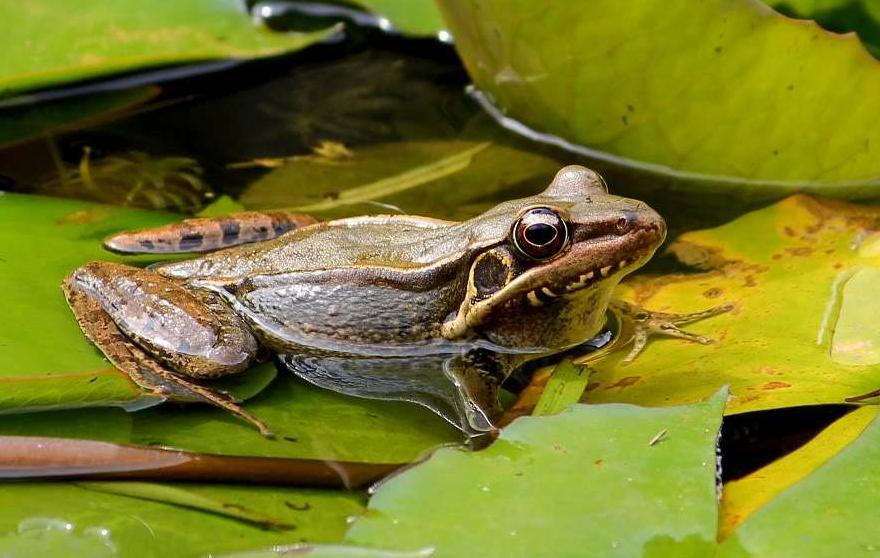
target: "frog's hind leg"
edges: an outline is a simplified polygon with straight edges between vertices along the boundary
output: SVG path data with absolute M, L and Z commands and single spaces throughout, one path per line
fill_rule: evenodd
M 169 254 L 176 253 L 207 252 L 244 244 L 272 239 L 298 228 L 317 223 L 316 219 L 307 215 L 280 211 L 270 212 L 249 211 L 229 214 L 221 217 L 194 218 L 159 227 L 123 232 L 105 239 L 104 246 L 109 251 L 126 254 L 151 253 Z
M 213 390 L 188 379 L 181 374 L 187 374 L 193 378 L 214 377 L 237 371 L 251 362 L 256 351 L 256 342 L 251 346 L 245 341 L 238 365 L 232 365 L 228 358 L 220 358 L 213 368 L 204 364 L 205 359 L 184 355 L 177 359 L 180 366 L 190 364 L 190 368 L 174 371 L 164 362 L 151 355 L 149 345 L 143 347 L 131 339 L 138 334 L 131 329 L 160 326 L 161 318 L 150 315 L 150 305 L 141 306 L 126 320 L 118 316 L 128 304 L 135 306 L 157 289 L 181 289 L 178 285 L 164 285 L 168 280 L 145 270 L 103 262 L 94 262 L 76 270 L 65 279 L 62 287 L 68 302 L 82 331 L 104 354 L 113 365 L 123 372 L 135 383 L 148 392 L 178 401 L 196 401 L 214 405 L 236 415 L 255 426 L 264 436 L 273 437 L 272 433 L 264 423 L 249 413 L 227 394 Z M 155 282 L 152 289 L 147 285 L 146 289 L 136 288 L 139 294 L 128 292 L 127 302 L 120 291 L 120 286 L 143 285 L 144 276 Z M 236 337 L 227 333 L 221 337 L 227 341 Z M 144 318 L 140 324 L 129 323 L 138 318 Z M 121 329 L 121 325 L 129 330 L 128 335 Z M 169 361 L 175 360 L 171 353 Z M 117 315 L 118 323 L 111 312 Z
M 682 339 L 702 344 L 710 344 L 714 341 L 707 337 L 683 330 L 679 326 L 688 324 L 727 312 L 734 308 L 732 304 L 721 305 L 704 311 L 684 314 L 667 313 L 650 311 L 623 301 L 613 301 L 610 307 L 624 317 L 632 320 L 635 325 L 631 350 L 623 360 L 622 363 L 630 363 L 643 351 L 651 335 L 670 337 Z

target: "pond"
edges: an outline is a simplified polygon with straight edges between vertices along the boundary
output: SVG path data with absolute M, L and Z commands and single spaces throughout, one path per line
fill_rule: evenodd
M 822 556 L 872 551 L 880 475 L 877 458 L 880 340 L 876 326 L 880 249 L 874 89 L 880 87 L 875 51 L 880 17 L 869 2 L 844 1 L 821 8 L 803 3 L 712 0 L 699 9 L 649 0 L 621 7 L 609 0 L 582 7 L 476 0 L 334 3 L 200 1 L 129 11 L 99 0 L 70 15 L 54 0 L 39 0 L 10 39 L 23 55 L 0 66 L 0 283 L 4 318 L 0 324 L 0 553 L 4 556 L 460 556 Z M 34 47 L 27 32 L 52 35 Z

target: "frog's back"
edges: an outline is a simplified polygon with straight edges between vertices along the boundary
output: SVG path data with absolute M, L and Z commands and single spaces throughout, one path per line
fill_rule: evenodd
M 460 235 L 449 233 L 458 223 L 423 218 L 400 216 L 373 216 L 337 220 L 302 228 L 270 241 L 231 248 L 193 259 L 159 266 L 156 270 L 167 276 L 194 280 L 233 281 L 247 277 L 285 273 L 364 267 L 382 267 L 390 269 L 411 270 L 431 266 L 467 249 L 467 240 Z

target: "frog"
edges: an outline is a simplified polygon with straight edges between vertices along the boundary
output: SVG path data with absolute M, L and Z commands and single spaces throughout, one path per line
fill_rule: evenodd
M 712 340 L 680 329 L 679 325 L 727 311 L 727 306 L 692 314 L 656 314 L 612 298 L 619 281 L 650 260 L 667 235 L 665 220 L 644 202 L 611 194 L 602 176 L 583 165 L 562 167 L 541 194 L 505 201 L 465 222 L 407 215 L 367 215 L 320 222 L 302 214 L 252 212 L 215 218 L 192 219 L 163 227 L 121 233 L 107 239 L 104 247 L 117 253 L 197 253 L 194 257 L 141 267 L 106 261 L 92 261 L 74 270 L 63 281 L 63 291 L 81 329 L 111 362 L 142 389 L 169 399 L 209 403 L 233 413 L 271 438 L 274 431 L 232 396 L 209 385 L 216 378 L 239 373 L 268 358 L 309 383 L 350 396 L 411 402 L 428 408 L 473 439 L 496 434 L 503 409 L 498 396 L 504 382 L 528 363 L 582 345 L 606 330 L 610 308 L 632 316 L 638 324 L 629 360 L 643 349 L 651 332 L 707 344 Z

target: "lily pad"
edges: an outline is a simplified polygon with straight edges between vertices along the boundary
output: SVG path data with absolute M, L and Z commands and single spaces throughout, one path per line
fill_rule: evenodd
M 276 55 L 300 49 L 326 37 L 327 31 L 311 33 L 276 33 L 254 25 L 238 0 L 199 0 L 157 3 L 148 10 L 137 10 L 112 0 L 89 0 L 77 3 L 75 11 L 64 0 L 36 0 L 23 5 L 3 4 L 0 15 L 7 26 L 3 38 L 3 51 L 7 54 L 0 65 L 0 96 L 121 72 L 156 66 L 222 59 L 243 59 Z
M 797 195 L 713 229 L 686 233 L 671 244 L 668 250 L 683 263 L 698 268 L 697 272 L 637 277 L 621 286 L 619 296 L 649 309 L 670 312 L 690 312 L 728 303 L 735 305 L 730 312 L 687 326 L 689 330 L 716 340 L 709 346 L 678 340 L 655 339 L 632 364 L 621 363 L 625 350 L 596 362 L 583 402 L 626 402 L 647 405 L 681 404 L 700 400 L 727 384 L 732 395 L 728 413 L 827 403 L 840 403 L 880 388 L 880 367 L 875 362 L 873 345 L 878 342 L 873 318 L 880 309 L 874 290 L 865 289 L 862 277 L 873 278 L 880 264 L 876 230 L 880 230 L 880 209 Z
M 603 0 L 580 4 L 561 2 L 547 5 L 521 0 L 500 3 L 484 0 L 442 0 L 438 2 L 455 39 L 456 47 L 476 84 L 505 115 L 518 120 L 533 130 L 555 136 L 555 143 L 571 142 L 587 149 L 580 150 L 603 166 L 662 175 L 665 184 L 691 184 L 708 190 L 726 186 L 763 193 L 812 188 L 839 195 L 864 195 L 880 187 L 880 130 L 871 123 L 880 109 L 880 90 L 880 68 L 855 37 L 841 37 L 819 28 L 815 23 L 787 19 L 756 0 L 710 0 L 699 4 L 644 0 L 625 3 Z M 827 107 L 848 107 L 845 116 Z
M 873 553 L 878 548 L 875 528 L 880 517 L 876 503 L 880 497 L 880 422 L 875 418 L 871 424 L 847 446 L 798 483 L 785 489 L 778 497 L 755 512 L 720 545 L 719 557 L 794 557 L 859 556 Z M 800 450 L 817 449 L 808 445 Z M 820 449 L 820 461 L 825 457 Z M 791 458 L 795 464 L 799 459 Z M 849 434 L 857 434 L 857 429 Z
M 808 443 L 789 454 L 741 478 L 725 484 L 722 494 L 719 530 L 719 538 L 724 539 L 738 526 L 748 519 L 750 515 L 791 487 L 800 482 L 858 438 L 877 416 L 880 408 L 873 406 L 861 408 L 835 421 Z
M 349 530 L 345 541 L 357 546 L 414 550 L 433 546 L 436 557 L 472 555 L 476 548 L 481 556 L 697 556 L 714 545 L 716 516 L 715 469 L 715 443 L 727 394 L 723 390 L 705 402 L 686 407 L 650 409 L 624 405 L 573 406 L 557 416 L 518 418 L 490 448 L 479 452 L 439 449 L 429 460 L 383 482 L 371 498 L 368 510 Z M 649 443 L 661 428 L 669 433 L 660 443 Z
M 824 28 L 839 33 L 856 32 L 866 47 L 875 57 L 880 56 L 880 5 L 872 0 L 763 0 L 768 4 L 784 14 L 794 17 L 814 20 Z
M 38 555 L 65 557 L 127 557 L 194 556 L 242 550 L 258 545 L 270 546 L 294 541 L 335 542 L 342 538 L 348 516 L 362 510 L 361 494 L 275 487 L 254 487 L 175 485 L 155 485 L 158 491 L 171 492 L 188 497 L 191 503 L 217 502 L 232 507 L 241 506 L 284 523 L 286 527 L 271 529 L 234 517 L 148 499 L 109 493 L 71 484 L 49 483 L 22 483 L 4 486 L 0 493 L 0 554 L 13 558 Z
M 398 212 L 435 215 L 447 218 L 467 218 L 498 203 L 495 194 L 503 191 L 505 196 L 530 195 L 543 189 L 560 165 L 550 158 L 495 143 L 450 140 L 446 141 L 416 141 L 380 144 L 353 150 L 350 158 L 335 162 L 316 157 L 302 157 L 266 175 L 251 185 L 238 200 L 248 208 L 272 208 L 283 207 L 306 211 L 323 218 L 371 213 L 391 213 Z
M 355 0 L 355 3 L 360 5 L 378 15 L 387 18 L 396 29 L 407 35 L 422 36 L 436 35 L 445 29 L 445 25 L 434 1 L 430 0 Z

